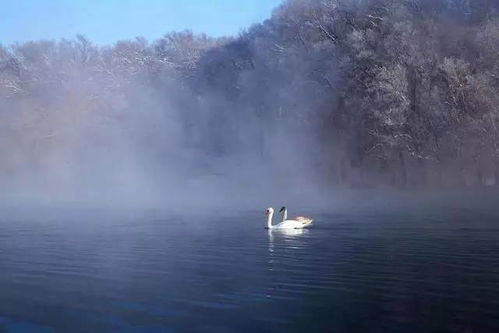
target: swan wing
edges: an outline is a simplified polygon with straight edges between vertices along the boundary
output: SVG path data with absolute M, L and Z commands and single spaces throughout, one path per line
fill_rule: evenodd
M 300 229 L 305 227 L 312 223 L 313 220 L 309 218 L 303 218 L 299 219 L 287 220 L 276 225 L 275 228 L 286 229 Z
M 308 224 L 312 223 L 313 220 L 310 218 L 302 216 L 297 216 L 299 217 L 295 217 L 294 220 L 296 220 L 296 221 L 301 223 L 302 224 Z
M 289 229 L 293 229 L 302 227 L 303 224 L 301 222 L 294 220 L 287 220 L 280 223 L 275 226 L 276 228 Z

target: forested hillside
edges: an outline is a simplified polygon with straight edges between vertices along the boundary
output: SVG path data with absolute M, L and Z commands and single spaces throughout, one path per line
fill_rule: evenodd
M 169 168 L 216 172 L 213 161 L 259 165 L 271 165 L 274 171 L 281 173 L 293 166 L 296 178 L 305 173 L 329 186 L 459 186 L 494 185 L 499 182 L 499 4 L 492 0 L 287 0 L 267 22 L 252 27 L 238 36 L 219 39 L 194 35 L 188 32 L 170 33 L 152 43 L 140 38 L 105 47 L 95 45 L 81 35 L 74 40 L 38 41 L 0 47 L 0 170 L 4 183 L 35 182 L 66 183 L 75 178 L 109 177 L 97 171 L 105 169 L 117 177 L 115 164 L 139 166 L 152 175 L 160 174 Z M 120 169 L 118 182 L 130 176 L 126 170 Z

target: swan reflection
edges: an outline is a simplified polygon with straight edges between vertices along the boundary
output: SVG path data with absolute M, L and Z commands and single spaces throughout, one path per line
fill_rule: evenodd
M 283 248 L 293 248 L 295 247 L 293 243 L 298 239 L 308 233 L 310 231 L 307 229 L 267 229 L 268 235 L 268 247 L 269 253 L 271 257 L 275 249 L 275 243 L 280 240 L 284 242 Z
M 267 263 L 268 265 L 267 270 L 271 275 L 275 270 L 279 271 L 279 267 L 281 267 L 287 263 L 289 263 L 290 258 L 289 251 L 291 251 L 296 254 L 300 253 L 300 250 L 303 246 L 303 236 L 307 234 L 310 231 L 307 229 L 267 229 L 268 237 L 268 256 Z M 279 292 L 278 288 L 276 291 L 276 285 L 271 284 L 266 291 L 266 297 L 270 299 Z

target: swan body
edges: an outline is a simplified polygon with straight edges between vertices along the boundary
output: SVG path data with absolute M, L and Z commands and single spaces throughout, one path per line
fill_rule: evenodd
M 307 226 L 313 222 L 314 221 L 310 218 L 302 216 L 294 217 L 293 219 L 289 220 L 288 221 L 287 215 L 288 217 L 287 208 L 283 206 L 280 210 L 283 214 L 282 222 L 289 222 L 291 221 L 296 222 L 305 226 Z
M 310 225 L 313 221 L 312 219 L 305 217 L 296 217 L 290 220 L 287 219 L 287 210 L 284 206 L 282 210 L 284 212 L 283 217 L 283 221 L 275 225 L 272 225 L 272 221 L 274 212 L 273 208 L 268 208 L 266 212 L 267 216 L 267 229 L 301 229 L 305 228 Z

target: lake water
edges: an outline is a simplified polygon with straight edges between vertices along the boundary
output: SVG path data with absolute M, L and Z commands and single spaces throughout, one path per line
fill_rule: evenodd
M 135 214 L 126 218 L 69 217 L 63 216 L 2 219 L 0 223 L 0 332 L 322 332 L 499 332 L 499 220 L 493 209 L 449 207 L 423 209 L 415 204 L 396 208 L 336 209 L 330 212 L 310 212 L 317 221 L 310 230 L 284 232 L 264 230 L 263 209 L 242 214 L 222 212 L 196 218 L 155 216 Z

